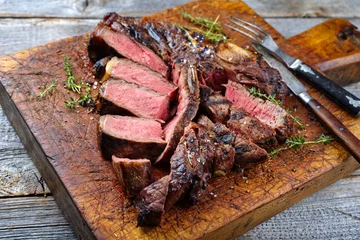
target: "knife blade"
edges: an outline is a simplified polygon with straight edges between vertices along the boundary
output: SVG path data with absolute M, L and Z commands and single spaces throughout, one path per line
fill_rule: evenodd
M 349 130 L 345 125 L 344 125 L 330 112 L 308 93 L 306 88 L 295 76 L 292 72 L 274 57 L 270 54 L 268 50 L 260 45 L 252 42 L 253 47 L 260 53 L 265 61 L 272 67 L 279 70 L 282 80 L 286 83 L 290 90 L 302 100 L 323 122 L 341 141 L 345 147 L 346 147 L 356 160 L 360 163 L 360 140 L 353 134 Z

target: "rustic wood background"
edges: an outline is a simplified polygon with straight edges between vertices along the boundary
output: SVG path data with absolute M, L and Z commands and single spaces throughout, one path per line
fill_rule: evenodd
M 0 36 L 0 55 L 11 53 L 55 40 L 75 35 L 80 35 L 91 30 L 105 13 L 109 11 L 116 11 L 122 15 L 135 16 L 143 16 L 168 8 L 188 2 L 188 0 L 174 0 L 170 1 L 150 0 L 122 0 L 117 1 L 105 0 L 84 0 L 80 1 L 72 0 L 27 0 L 17 1 L 3 0 L 0 6 L 0 29 L 4 32 Z M 14 130 L 0 107 L 0 238 L 13 239 L 77 239 L 61 213 L 49 191 L 25 150 Z M 240 239 L 358 239 L 360 235 L 360 171 L 358 171 L 306 199 L 289 209 L 276 216 L 239 238 Z M 341 17 L 348 18 L 351 22 L 360 27 L 360 5 L 358 0 L 339 1 L 335 0 L 246 0 L 244 1 L 286 37 L 290 37 L 306 30 L 332 17 Z M 360 84 L 354 84 L 346 87 L 360 97 Z

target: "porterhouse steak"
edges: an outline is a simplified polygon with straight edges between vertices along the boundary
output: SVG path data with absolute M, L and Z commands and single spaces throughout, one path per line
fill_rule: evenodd
M 277 70 L 273 69 L 257 55 L 250 51 L 229 43 L 221 43 L 215 47 L 204 40 L 202 35 L 168 23 L 147 21 L 140 19 L 122 17 L 114 13 L 108 13 L 91 34 L 88 47 L 90 58 L 94 63 L 93 73 L 103 82 L 99 92 L 100 114 L 114 114 L 101 116 L 99 124 L 99 145 L 105 159 L 112 159 L 119 180 L 139 210 L 138 226 L 158 226 L 165 212 L 179 202 L 195 204 L 199 201 L 212 177 L 225 176 L 234 166 L 242 169 L 251 167 L 260 163 L 268 158 L 267 151 L 274 147 L 293 133 L 293 126 L 286 111 L 280 106 L 250 95 L 247 87 L 254 86 L 267 94 L 275 94 L 278 99 L 284 100 L 288 91 Z M 151 174 L 151 162 L 166 168 L 166 175 L 155 179 Z

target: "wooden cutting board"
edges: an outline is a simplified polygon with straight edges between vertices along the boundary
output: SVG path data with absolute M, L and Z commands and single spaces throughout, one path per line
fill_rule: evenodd
M 66 78 L 63 63 L 63 57 L 70 56 L 73 72 L 79 81 L 94 81 L 90 72 L 91 64 L 87 57 L 86 48 L 88 34 L 54 42 L 0 58 L 0 101 L 3 108 L 37 167 L 46 181 L 60 207 L 78 235 L 82 239 L 192 239 L 196 238 L 223 239 L 235 238 L 314 192 L 347 175 L 360 167 L 336 141 L 323 145 L 312 145 L 284 152 L 244 175 L 234 172 L 226 176 L 214 179 L 210 183 L 207 191 L 198 205 L 191 207 L 175 207 L 166 214 L 160 227 L 148 228 L 136 228 L 137 211 L 126 199 L 116 179 L 111 164 L 101 158 L 96 141 L 98 116 L 81 107 L 73 110 L 66 107 L 63 101 L 76 96 L 64 89 L 62 85 Z M 329 21 L 293 38 L 286 40 L 243 2 L 199 1 L 156 14 L 150 19 L 174 22 L 182 24 L 181 11 L 185 10 L 195 15 L 214 18 L 220 14 L 220 21 L 231 15 L 237 16 L 255 23 L 266 29 L 289 53 L 294 54 L 313 65 L 330 61 L 336 58 L 357 58 L 360 52 L 358 32 L 349 33 L 348 28 L 352 28 L 350 23 L 341 19 Z M 285 105 L 307 125 L 306 130 L 299 133 L 310 140 L 315 139 L 323 133 L 330 134 L 301 103 L 293 97 Z M 310 87 L 310 93 L 335 114 L 356 135 L 360 137 L 359 119 L 353 117 L 342 110 L 319 92 Z M 42 91 L 41 86 L 49 85 L 53 79 L 59 83 L 53 94 L 40 99 L 35 97 Z M 347 68 L 352 74 L 360 71 L 357 62 L 353 60 L 337 64 L 336 69 Z M 248 40 L 230 30 L 225 32 L 241 46 L 248 46 Z M 327 38 L 312 38 L 322 34 L 326 34 Z M 326 46 L 326 53 L 319 51 Z

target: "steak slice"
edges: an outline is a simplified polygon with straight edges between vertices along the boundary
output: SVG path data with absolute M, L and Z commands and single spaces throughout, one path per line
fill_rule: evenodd
M 226 86 L 226 92 L 225 96 L 238 108 L 246 112 L 250 115 L 255 117 L 275 130 L 278 141 L 282 142 L 286 140 L 293 132 L 293 123 L 290 117 L 286 111 L 281 107 L 271 102 L 262 100 L 262 99 L 251 96 L 249 92 L 245 87 L 238 83 L 231 81 L 230 80 Z
M 133 159 L 142 158 L 146 158 L 154 161 L 159 156 L 166 146 L 166 142 L 162 139 L 164 135 L 160 123 L 154 120 L 142 118 L 112 115 L 105 115 L 100 117 L 99 124 L 99 131 L 98 139 L 100 148 L 105 159 L 111 160 L 111 157 L 114 155 L 119 158 L 129 158 Z
M 234 144 L 235 152 L 235 161 L 234 165 L 239 168 L 243 169 L 252 167 L 266 160 L 268 156 L 266 150 L 260 147 L 254 143 L 250 141 L 245 137 L 238 134 L 235 138 Z
M 159 56 L 167 63 L 170 59 L 170 52 L 165 39 L 159 34 L 153 25 L 149 22 L 132 18 L 126 17 L 122 17 L 117 14 L 113 12 L 107 14 L 104 19 L 104 23 L 115 30 L 119 29 L 119 25 L 127 30 L 132 39 L 154 51 Z
M 260 57 L 249 50 L 244 49 L 234 44 L 228 42 L 219 44 L 216 48 L 216 59 L 219 64 L 224 67 L 228 79 L 237 82 L 251 86 L 254 86 L 260 89 L 268 95 L 274 95 L 279 99 L 283 100 L 289 91 L 285 83 L 281 80 L 281 76 L 278 70 L 271 67 Z
M 135 116 L 147 118 L 158 119 L 165 121 L 167 120 L 170 114 L 170 103 L 169 98 L 167 95 L 159 93 L 151 89 L 139 85 L 134 83 L 130 83 L 124 80 L 112 79 L 108 79 L 102 86 L 99 90 L 99 96 L 103 99 L 121 109 L 126 110 Z
M 165 138 L 168 143 L 163 153 L 159 157 L 156 162 L 168 162 L 170 158 L 174 152 L 178 143 L 184 132 L 184 128 L 189 124 L 196 115 L 198 110 L 200 101 L 199 96 L 199 83 L 197 78 L 197 74 L 196 70 L 193 65 L 182 65 L 184 66 L 177 65 L 176 70 L 180 72 L 178 83 L 179 90 L 178 103 L 176 115 L 172 118 L 164 128 Z
M 171 168 L 170 177 L 171 177 L 168 194 L 166 202 L 166 211 L 176 203 L 182 200 L 187 200 L 193 204 L 197 202 L 202 189 L 206 187 L 207 181 L 211 178 L 212 163 L 214 155 L 213 146 L 210 140 L 210 137 L 205 129 L 192 122 L 185 129 L 184 134 L 180 140 L 175 152 L 170 161 Z
M 112 164 L 114 168 L 117 177 L 119 181 L 122 186 L 126 191 L 128 197 L 132 199 L 137 196 L 140 191 L 153 182 L 152 174 L 151 163 L 149 159 L 139 159 L 117 158 L 116 156 L 112 156 Z
M 166 79 L 160 74 L 151 70 L 145 66 L 136 63 L 130 60 L 122 58 L 113 57 L 107 64 L 106 69 L 107 76 L 112 77 L 117 79 L 121 79 L 149 88 L 162 94 L 168 95 L 171 100 L 175 99 L 177 94 L 177 87 Z
M 232 145 L 236 136 L 224 125 L 220 123 L 213 123 L 210 119 L 203 115 L 198 117 L 198 124 L 202 125 L 213 132 L 212 141 L 217 143 L 211 146 L 215 149 L 215 153 L 212 167 L 214 176 L 223 176 L 230 172 L 234 164 L 235 154 L 235 150 Z
M 228 127 L 237 134 L 241 135 L 249 139 L 261 147 L 267 150 L 270 150 L 277 146 L 276 133 L 274 129 L 273 129 L 256 118 L 237 108 L 233 107 L 232 106 L 231 110 L 230 118 L 227 123 Z
M 210 88 L 206 86 L 201 86 L 200 89 L 201 103 L 200 107 L 204 109 L 208 117 L 214 122 L 218 122 L 225 123 L 229 119 L 230 107 L 232 103 L 219 93 L 218 93 L 214 91 Z
M 150 49 L 134 40 L 129 34 L 129 30 L 122 25 L 122 24 L 115 22 L 110 29 L 110 27 L 101 22 L 97 26 L 91 34 L 88 46 L 88 50 L 90 59 L 95 62 L 96 61 L 111 54 L 113 52 L 132 60 L 142 65 L 144 65 L 157 72 L 161 74 L 162 76 L 167 77 L 169 73 L 168 68 L 164 61 L 155 53 Z
M 140 210 L 137 218 L 138 226 L 156 226 L 160 225 L 162 217 L 165 212 L 165 203 L 168 192 L 170 177 L 171 176 L 167 175 L 143 189 L 139 194 L 135 200 L 135 204 Z

